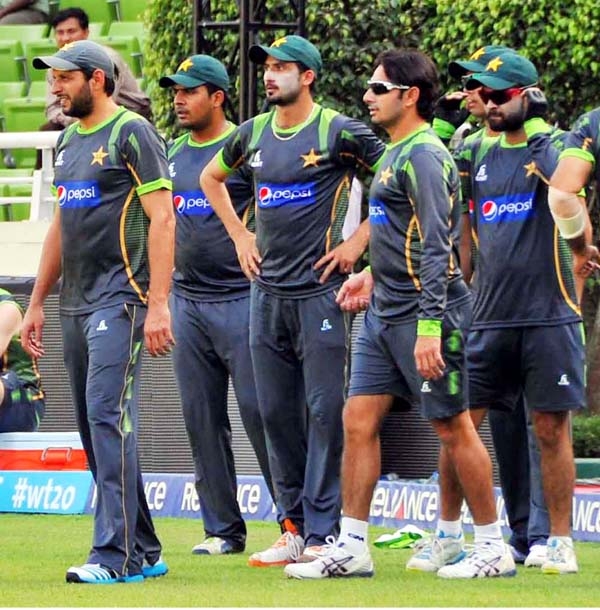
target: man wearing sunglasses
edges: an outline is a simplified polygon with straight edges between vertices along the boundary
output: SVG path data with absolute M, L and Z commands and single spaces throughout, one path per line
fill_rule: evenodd
M 512 411 L 490 410 L 488 419 L 498 465 L 502 493 L 511 533 L 509 543 L 515 561 L 529 567 L 540 567 L 546 558 L 546 543 L 550 529 L 549 518 L 542 487 L 540 456 L 531 420 L 521 394 Z M 466 60 L 452 61 L 449 65 L 450 76 L 461 80 L 463 87 L 462 95 L 457 92 L 450 95 L 464 99 L 466 109 L 477 119 L 481 126 L 477 131 L 468 135 L 459 145 L 454 153 L 461 178 L 463 197 L 463 210 L 460 249 L 461 268 L 467 281 L 471 279 L 476 258 L 476 249 L 472 238 L 469 211 L 471 200 L 471 177 L 469 173 L 472 148 L 483 138 L 497 138 L 500 134 L 492 130 L 487 119 L 486 106 L 479 94 L 480 88 L 465 90 L 464 86 L 474 73 L 482 72 L 491 60 L 500 54 L 514 51 L 506 46 L 490 45 L 477 50 Z M 547 103 L 533 104 L 529 101 L 528 116 L 545 116 Z M 559 137 L 564 133 L 556 129 L 551 137 Z M 426 556 L 428 549 L 424 548 L 422 553 L 426 562 L 432 558 Z
M 253 46 L 249 51 L 250 60 L 263 65 L 267 100 L 274 108 L 240 125 L 201 174 L 202 188 L 235 244 L 242 269 L 252 281 L 250 309 L 250 345 L 257 392 L 269 449 L 269 459 L 281 521 L 282 535 L 270 549 L 252 554 L 248 564 L 257 567 L 279 566 L 316 557 L 328 536 L 337 534 L 341 501 L 339 474 L 342 445 L 342 412 L 347 369 L 349 319 L 334 302 L 337 291 L 368 244 L 369 223 L 365 221 L 347 240 L 342 239 L 352 179 L 359 165 L 374 170 L 385 148 L 366 125 L 315 103 L 312 96 L 316 81 L 323 68 L 319 50 L 303 37 L 291 35 L 277 39 L 269 46 Z M 236 215 L 224 184 L 227 176 L 244 163 L 252 171 L 255 187 L 256 209 L 256 235 L 249 232 Z
M 548 205 L 548 178 L 557 166 L 558 150 L 551 136 L 552 128 L 540 118 L 528 118 L 529 105 L 541 101 L 536 68 L 526 58 L 514 53 L 503 53 L 491 59 L 484 72 L 474 74 L 466 84 L 468 90 L 477 89 L 485 104 L 490 128 L 503 133 L 496 139 L 483 139 L 470 146 L 468 169 L 472 199 L 471 224 L 478 247 L 477 267 L 474 282 L 475 302 L 467 346 L 471 413 L 476 425 L 481 423 L 487 408 L 511 411 L 522 392 L 530 412 L 541 454 L 541 475 L 550 521 L 547 556 L 541 567 L 543 573 L 572 573 L 578 570 L 570 530 L 574 466 L 569 434 L 568 412 L 584 406 L 584 356 L 580 313 L 567 245 L 559 239 Z M 460 519 L 459 485 L 443 450 L 439 474 L 447 473 L 449 497 L 454 499 L 454 519 Z
M 471 421 L 466 405 L 464 344 L 471 315 L 471 294 L 460 272 L 457 248 L 461 208 L 458 171 L 448 151 L 429 125 L 439 88 L 437 71 L 431 59 L 414 49 L 386 51 L 379 56 L 364 99 L 374 123 L 385 129 L 391 139 L 371 187 L 369 204 L 371 228 L 370 247 L 371 271 L 366 270 L 346 281 L 337 296 L 342 309 L 355 312 L 370 304 L 355 345 L 348 400 L 344 409 L 344 451 L 342 465 L 343 515 L 340 536 L 325 555 L 311 563 L 286 565 L 285 572 L 289 577 L 312 579 L 345 576 L 373 576 L 374 569 L 367 542 L 368 518 L 371 499 L 380 471 L 379 429 L 396 396 L 418 403 L 448 452 L 459 477 L 475 523 L 475 550 L 467 555 L 464 550 L 464 538 L 454 541 L 448 559 L 458 563 L 472 577 L 510 576 L 516 572 L 512 556 L 503 541 L 493 497 L 490 458 Z M 446 571 L 447 565 L 438 571 L 440 577 L 455 578 L 456 574 Z

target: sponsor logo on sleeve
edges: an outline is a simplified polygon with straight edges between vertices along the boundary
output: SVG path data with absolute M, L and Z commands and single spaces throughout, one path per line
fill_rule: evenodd
M 479 206 L 481 219 L 483 223 L 489 223 L 510 222 L 523 221 L 530 217 L 534 213 L 533 199 L 534 193 L 526 193 L 524 194 L 513 194 L 500 197 L 493 199 L 481 199 Z
M 389 224 L 389 219 L 387 216 L 384 205 L 381 201 L 372 198 L 369 202 L 369 218 L 370 224 Z
M 100 189 L 97 181 L 71 181 L 61 183 L 57 185 L 57 195 L 59 206 L 64 209 L 95 207 L 101 204 L 101 200 Z
M 176 192 L 173 196 L 173 204 L 178 215 L 209 215 L 213 212 L 212 207 L 202 191 L 196 191 Z
M 308 183 L 284 184 L 258 183 L 258 204 L 260 208 L 271 208 L 280 207 L 285 205 L 302 206 L 312 205 L 316 202 L 315 189 L 315 182 Z

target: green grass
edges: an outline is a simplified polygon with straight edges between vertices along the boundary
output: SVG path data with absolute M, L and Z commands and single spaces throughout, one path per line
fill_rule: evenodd
M 599 543 L 577 543 L 580 574 L 564 576 L 544 576 L 537 570 L 520 568 L 516 578 L 494 579 L 474 581 L 445 581 L 432 574 L 407 573 L 403 567 L 411 551 L 372 549 L 377 575 L 370 579 L 336 579 L 321 581 L 286 580 L 280 568 L 265 569 L 249 568 L 246 564 L 248 553 L 267 547 L 278 536 L 278 527 L 272 523 L 249 522 L 247 552 L 240 555 L 205 557 L 191 555 L 190 550 L 202 537 L 201 521 L 167 518 L 156 519 L 156 526 L 164 546 L 164 556 L 170 567 L 168 576 L 138 584 L 106 586 L 66 585 L 63 574 L 69 565 L 84 563 L 91 538 L 92 519 L 88 516 L 60 516 L 0 514 L 0 605 L 12 607 L 115 607 L 266 606 L 305 607 L 309 606 L 350 607 L 388 606 L 533 607 L 597 606 L 600 599 L 598 584 L 600 580 Z M 386 530 L 371 528 L 371 541 Z

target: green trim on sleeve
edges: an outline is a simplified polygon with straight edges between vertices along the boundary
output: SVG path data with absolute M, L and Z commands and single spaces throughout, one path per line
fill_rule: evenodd
M 371 265 L 366 266 L 363 270 L 364 271 L 365 271 L 372 274 L 372 270 Z
M 584 150 L 577 148 L 567 148 L 561 152 L 559 156 L 559 160 L 570 157 L 578 158 L 585 161 L 595 164 L 595 159 L 593 155 L 590 151 Z
M 226 173 L 228 174 L 232 173 L 233 169 L 226 164 L 223 158 L 223 149 L 221 148 L 218 152 L 215 157 L 216 161 L 221 169 Z
M 442 322 L 439 320 L 423 319 L 419 319 L 417 325 L 417 336 L 436 337 L 442 337 Z
M 456 131 L 456 127 L 449 122 L 439 118 L 435 117 L 432 122 L 432 127 L 438 137 L 443 140 L 450 140 Z
M 172 192 L 172 180 L 165 178 L 160 178 L 151 182 L 140 185 L 136 189 L 137 194 L 141 196 L 161 189 L 165 189 Z

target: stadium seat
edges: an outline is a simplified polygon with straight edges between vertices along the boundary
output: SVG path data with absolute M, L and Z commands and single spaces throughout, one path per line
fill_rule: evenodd
M 118 52 L 129 66 L 134 76 L 139 77 L 142 75 L 143 61 L 139 42 L 136 36 L 105 36 L 94 39 L 98 43 L 112 48 Z
M 98 37 L 106 35 L 108 28 L 108 24 L 104 22 L 89 22 L 89 34 L 90 38 L 94 39 Z
M 57 50 L 56 43 L 51 39 L 46 38 L 38 40 L 23 43 L 26 68 L 26 80 L 29 84 L 34 81 L 46 81 L 46 71 L 32 68 L 32 61 L 35 56 L 53 55 Z
M 30 203 L 11 203 L 0 205 L 0 220 L 9 221 L 29 220 L 30 212 Z M 0 194 L 5 197 L 30 197 L 32 192 L 32 184 L 0 184 Z M 0 177 L 4 178 L 32 176 L 33 169 L 0 169 Z
M 142 14 L 147 7 L 147 0 L 107 0 L 108 3 L 114 7 L 113 10 L 117 20 L 122 21 L 142 21 Z
M 26 84 L 24 81 L 4 82 L 0 81 L 0 114 L 2 114 L 2 107 L 4 99 L 9 98 L 13 98 L 24 97 L 26 93 Z
M 146 31 L 142 22 L 136 21 L 113 21 L 109 26 L 107 34 L 109 36 L 133 36 L 137 38 L 141 47 L 146 36 Z
M 49 25 L 45 24 L 15 25 L 8 24 L 0 27 L 0 40 L 4 41 L 15 40 L 24 43 L 30 41 L 35 41 L 40 39 L 46 37 Z
M 22 44 L 17 40 L 0 40 L 0 81 L 25 81 L 25 70 L 24 66 L 25 60 Z
M 47 93 L 47 82 L 44 78 L 44 80 L 36 80 L 31 82 L 29 89 L 26 93 L 26 96 L 34 98 L 39 97 L 45 97 Z
M 11 132 L 18 132 L 37 131 L 40 126 L 46 122 L 45 113 L 46 100 L 45 97 L 26 97 L 24 98 L 6 98 L 4 101 L 4 122 L 5 130 Z M 13 149 L 12 154 L 17 168 L 34 168 L 36 164 L 37 154 L 35 149 Z
M 102 22 L 107 24 L 116 18 L 113 7 L 105 0 L 60 0 L 60 10 L 72 7 L 78 7 L 84 10 L 88 15 L 90 22 Z

